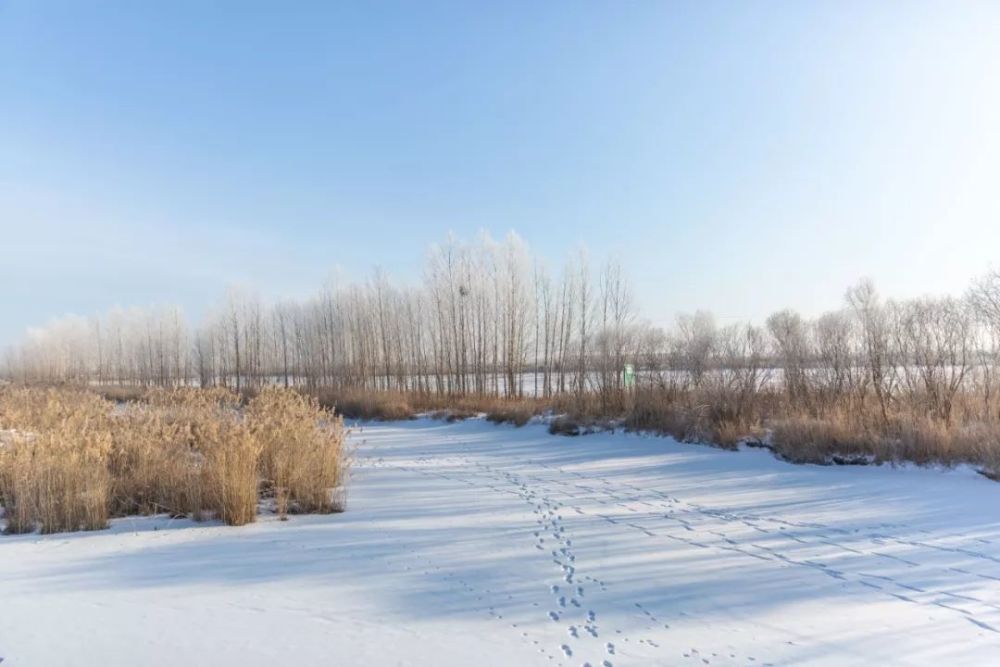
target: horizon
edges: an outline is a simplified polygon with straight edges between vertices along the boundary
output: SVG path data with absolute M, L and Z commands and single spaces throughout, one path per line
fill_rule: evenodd
M 621 257 L 643 316 L 663 327 L 679 312 L 709 310 L 721 321 L 761 321 L 783 307 L 811 316 L 842 306 L 844 290 L 867 276 L 890 298 L 963 293 L 971 279 L 990 270 L 1000 239 L 994 177 L 1000 170 L 999 46 L 993 36 L 1000 5 L 971 2 L 952 12 L 942 3 L 720 5 L 676 4 L 471 7 L 447 3 L 386 8 L 305 4 L 281 12 L 265 4 L 84 7 L 14 2 L 0 7 L 0 221 L 6 250 L 0 272 L 6 295 L 0 349 L 21 341 L 27 331 L 71 314 L 89 318 L 120 308 L 176 303 L 195 322 L 236 285 L 270 300 L 308 298 L 336 271 L 347 282 L 365 282 L 379 265 L 398 283 L 417 284 L 428 247 L 451 233 L 470 241 L 483 229 L 497 239 L 514 230 L 555 272 L 580 245 L 599 263 L 607 256 Z

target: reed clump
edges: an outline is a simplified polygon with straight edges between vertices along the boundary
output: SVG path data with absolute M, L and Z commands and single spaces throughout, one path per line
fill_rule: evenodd
M 0 497 L 4 505 L 8 531 L 14 533 L 31 532 L 39 528 L 44 534 L 72 530 L 93 530 L 105 527 L 110 513 L 109 503 L 111 488 L 110 474 L 105 463 L 112 447 L 108 414 L 99 398 L 88 393 L 47 390 L 37 391 L 5 392 L 0 404 L 0 424 L 12 434 L 0 447 Z
M 260 393 L 247 407 L 247 421 L 254 441 L 260 444 L 261 470 L 264 478 L 270 481 L 278 513 L 282 516 L 292 513 L 330 513 L 343 510 L 343 496 L 329 491 L 343 488 L 345 457 L 343 449 L 344 436 L 343 419 L 323 409 L 316 398 L 281 390 L 269 389 Z
M 165 513 L 197 519 L 213 516 L 233 526 L 254 522 L 262 497 L 274 491 L 278 512 L 329 512 L 343 510 L 346 461 L 342 421 L 315 401 L 290 390 L 263 391 L 244 407 L 236 394 L 224 389 L 155 390 L 144 394 L 141 401 L 117 403 L 86 391 L 63 389 L 7 389 L 0 391 L 0 500 L 8 533 L 90 530 L 104 528 L 111 517 Z

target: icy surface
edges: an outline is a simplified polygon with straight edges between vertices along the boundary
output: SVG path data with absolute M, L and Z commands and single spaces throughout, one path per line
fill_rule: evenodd
M 887 468 L 793 466 L 760 451 L 733 453 L 656 438 L 614 434 L 569 438 L 549 436 L 541 426 L 499 427 L 477 420 L 457 424 L 420 420 L 358 428 L 349 511 L 343 515 L 295 517 L 285 523 L 266 516 L 252 526 L 233 528 L 156 518 L 116 521 L 111 530 L 95 533 L 0 538 L 0 657 L 10 666 L 125 665 L 615 665 L 987 665 L 1000 655 L 1000 485 L 969 472 Z

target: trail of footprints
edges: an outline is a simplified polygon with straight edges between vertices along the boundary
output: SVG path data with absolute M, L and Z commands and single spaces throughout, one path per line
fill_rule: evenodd
M 560 622 L 570 618 L 572 609 L 583 610 L 584 586 L 576 582 L 575 556 L 572 552 L 572 540 L 566 536 L 561 516 L 556 511 L 563 506 L 537 495 L 510 473 L 498 473 L 490 467 L 462 457 L 456 463 L 474 467 L 499 483 L 498 475 L 515 487 L 515 492 L 493 484 L 484 486 L 481 479 L 474 480 L 442 473 L 428 467 L 388 464 L 381 458 L 370 462 L 375 466 L 392 468 L 461 483 L 477 488 L 487 488 L 496 492 L 516 494 L 532 505 L 538 530 L 534 531 L 538 550 L 548 550 L 553 562 L 560 569 L 559 584 L 552 584 L 549 590 L 555 599 L 554 609 L 547 613 L 549 621 Z M 597 639 L 596 612 L 588 609 L 579 625 L 569 625 L 566 630 L 570 639 L 579 639 L 581 631 Z M 491 591 L 480 591 L 463 579 L 447 572 L 443 576 L 455 581 L 464 591 L 482 601 Z M 532 639 L 527 631 L 521 630 L 521 638 L 530 642 L 549 660 L 556 660 L 558 655 L 547 650 L 538 639 Z M 566 659 L 574 657 L 575 653 L 571 641 L 558 645 L 558 652 Z M 441 568 L 420 556 L 426 567 L 440 572 Z M 488 606 L 489 614 L 498 620 L 504 619 L 492 606 Z M 611 660 L 605 659 L 595 663 L 603 667 L 613 667 Z M 606 590 L 604 582 L 587 577 L 591 581 Z M 429 463 L 427 456 L 416 459 L 416 463 Z M 609 643 L 608 653 L 613 655 L 613 646 Z M 410 550 L 411 556 L 417 557 L 414 551 Z M 429 569 L 423 575 L 431 575 Z M 546 546 L 546 536 L 550 547 Z M 583 662 L 585 666 L 593 663 Z M 516 624 L 510 626 L 516 629 Z
M 588 512 L 577 504 L 567 505 L 553 499 L 554 495 L 562 495 L 571 500 L 594 500 L 603 505 L 616 504 L 635 512 L 626 502 L 633 499 L 620 496 L 607 479 L 595 480 L 606 488 L 599 490 L 575 483 L 576 492 L 550 490 L 549 484 L 565 487 L 570 483 L 557 479 L 547 479 L 531 474 L 516 474 L 463 456 L 442 458 L 419 457 L 416 461 L 420 466 L 391 466 L 399 469 L 463 484 L 476 489 L 486 489 L 499 493 L 516 495 L 530 505 L 535 516 L 536 529 L 532 531 L 537 551 L 547 552 L 554 565 L 559 568 L 559 583 L 552 584 L 548 590 L 553 597 L 553 609 L 547 612 L 549 622 L 571 622 L 566 626 L 567 640 L 556 648 L 564 659 L 579 657 L 580 650 L 574 648 L 575 643 L 586 638 L 599 639 L 600 633 L 597 623 L 597 614 L 590 608 L 576 624 L 572 610 L 582 610 L 585 588 L 581 582 L 586 582 L 601 591 L 607 591 L 607 582 L 588 576 L 577 576 L 576 557 L 572 550 L 572 540 L 567 535 L 560 510 L 571 510 L 578 515 L 599 517 L 637 529 L 644 530 L 639 526 Z M 614 667 L 612 660 L 616 653 L 616 644 L 608 640 L 601 647 L 606 656 L 596 663 L 582 661 L 583 667 Z M 633 638 L 619 630 L 614 630 L 615 637 L 625 644 L 633 643 L 655 649 L 662 648 L 655 640 L 648 638 Z M 722 653 L 700 652 L 692 647 L 683 654 L 707 665 Z M 660 629 L 654 618 L 638 602 L 635 607 L 655 622 L 646 628 L 650 632 Z M 461 475 L 442 473 L 438 469 L 447 465 L 461 468 Z M 535 640 L 530 641 L 550 660 L 556 658 Z M 592 481 L 579 473 L 561 470 L 557 473 Z M 745 664 L 758 664 L 755 657 L 745 657 Z M 574 587 L 576 595 L 566 595 L 567 587 Z M 579 490 L 596 495 L 580 498 Z M 739 659 L 733 651 L 726 654 L 730 659 Z M 540 463 L 543 468 L 552 468 Z
M 566 623 L 566 640 L 551 652 L 522 630 L 522 637 L 537 646 L 539 653 L 556 662 L 582 657 L 581 640 L 602 640 L 595 611 L 586 605 L 586 585 L 607 591 L 606 582 L 579 574 L 572 542 L 565 525 L 563 512 L 603 520 L 622 529 L 637 531 L 650 538 L 665 539 L 704 549 L 722 550 L 746 557 L 800 567 L 913 604 L 928 605 L 962 615 L 976 630 L 1000 633 L 1000 604 L 970 596 L 912 585 L 896 576 L 832 567 L 824 559 L 870 558 L 910 569 L 928 566 L 884 551 L 887 546 L 918 548 L 941 554 L 960 555 L 995 572 L 1000 558 L 966 546 L 970 541 L 991 546 L 990 540 L 953 535 L 936 539 L 960 541 L 958 546 L 896 536 L 891 531 L 907 527 L 886 524 L 849 530 L 811 522 L 798 522 L 746 512 L 706 507 L 681 500 L 661 491 L 584 475 L 536 461 L 526 461 L 526 465 L 536 465 L 550 474 L 514 473 L 464 456 L 416 459 L 417 466 L 392 466 L 499 493 L 516 495 L 529 505 L 535 517 L 535 550 L 550 557 L 556 573 L 549 588 L 552 604 L 547 613 L 548 622 Z M 695 663 L 709 664 L 718 659 L 764 665 L 752 656 L 739 656 L 731 648 L 713 653 L 689 647 L 680 656 Z M 610 667 L 618 649 L 615 642 L 631 644 L 632 638 L 615 629 L 614 640 L 603 642 L 600 661 L 583 665 Z M 787 552 L 789 542 L 807 547 L 825 547 L 830 558 L 797 558 Z M 949 572 L 980 580 L 1000 582 L 1000 575 L 947 566 Z M 634 607 L 647 621 L 646 630 L 670 629 L 638 601 Z M 732 527 L 751 530 L 760 541 L 733 534 Z M 651 638 L 636 638 L 634 643 L 657 649 L 661 646 Z M 450 475 L 439 471 L 448 464 L 461 469 L 461 474 Z M 580 501 L 596 504 L 606 510 L 583 508 Z M 990 623 L 980 617 L 990 613 Z
M 548 481 L 533 475 L 521 475 L 498 469 L 484 463 L 466 461 L 494 480 L 502 478 L 515 487 L 518 493 L 532 508 L 538 530 L 533 531 L 538 551 L 548 550 L 553 562 L 560 570 L 561 582 L 550 585 L 549 590 L 555 601 L 554 608 L 546 615 L 551 622 L 562 622 L 579 618 L 579 613 L 573 614 L 574 609 L 584 609 L 585 588 L 580 582 L 586 582 L 601 591 L 607 591 L 607 583 L 588 575 L 578 576 L 571 540 L 567 535 L 562 514 L 562 510 L 571 510 L 580 515 L 588 516 L 587 512 L 577 505 L 565 505 L 551 497 L 556 494 L 545 485 Z M 588 608 L 582 620 L 568 625 L 566 629 L 569 639 L 558 647 L 566 658 L 575 657 L 580 651 L 574 647 L 577 640 L 586 639 L 598 640 L 601 636 L 598 626 L 596 612 Z M 599 646 L 606 657 L 595 663 L 583 661 L 583 667 L 598 665 L 602 667 L 613 667 L 612 658 L 617 655 L 615 641 L 606 641 Z M 651 623 L 645 628 L 650 635 L 671 627 L 666 623 L 662 623 L 640 603 L 636 601 L 635 608 Z M 663 648 L 651 637 L 634 638 L 619 630 L 614 630 L 614 637 L 626 644 L 633 643 L 655 649 Z M 716 652 L 699 653 L 698 649 L 692 648 L 682 654 L 704 664 L 711 664 L 712 660 L 724 656 Z M 749 664 L 757 664 L 755 657 L 739 658 L 733 649 L 724 655 L 731 661 L 739 660 Z M 580 499 L 570 493 L 566 499 Z
M 416 558 L 420 560 L 425 568 L 423 576 L 431 576 L 432 571 L 454 584 L 467 595 L 475 598 L 478 603 L 493 596 L 493 592 L 489 589 L 479 589 L 464 578 L 444 569 L 439 565 L 432 563 L 428 558 L 418 555 L 413 548 L 407 550 L 409 559 Z M 375 467 L 386 467 L 427 476 L 439 477 L 455 482 L 462 482 L 478 488 L 478 484 L 468 480 L 448 475 L 418 466 L 410 466 L 391 464 L 387 463 L 383 458 L 369 460 L 369 464 Z M 534 646 L 538 652 L 548 660 L 563 665 L 558 660 L 557 654 L 547 650 L 543 643 L 526 629 L 521 629 L 516 622 L 510 624 L 511 629 L 517 630 L 522 640 L 528 642 Z M 504 618 L 494 605 L 487 605 L 487 611 L 491 617 L 501 622 Z M 425 457 L 417 458 L 416 463 L 424 463 L 430 460 Z M 405 564 L 404 568 L 407 572 L 413 570 L 411 566 Z M 562 651 L 563 655 L 570 658 L 571 650 L 569 655 Z M 502 489 L 493 487 L 496 492 Z M 507 595 L 508 600 L 513 596 Z
M 786 550 L 754 541 L 736 541 L 725 532 L 709 526 L 739 524 L 774 541 L 786 539 L 803 545 L 828 547 L 833 558 L 868 557 L 903 565 L 910 569 L 926 565 L 877 550 L 878 545 L 893 544 L 961 555 L 988 565 L 1000 562 L 1000 558 L 961 546 L 944 546 L 926 541 L 901 538 L 888 533 L 887 529 L 901 527 L 883 524 L 875 527 L 848 530 L 817 523 L 801 523 L 743 512 L 729 512 L 686 502 L 654 489 L 644 489 L 626 483 L 617 488 L 606 479 L 593 480 L 578 473 L 540 464 L 544 468 L 587 482 L 567 482 L 561 479 L 535 479 L 536 483 L 561 485 L 567 495 L 576 498 L 580 490 L 587 493 L 601 506 L 615 506 L 657 524 L 664 519 L 681 527 L 685 533 L 698 533 L 698 538 L 659 529 L 600 512 L 591 514 L 612 524 L 639 531 L 649 537 L 665 538 L 699 548 L 724 550 L 760 560 L 778 561 L 790 566 L 806 567 L 830 577 L 876 590 L 901 601 L 921 605 L 928 605 L 961 614 L 977 629 L 1000 633 L 1000 619 L 991 624 L 976 616 L 986 614 L 999 619 L 1000 604 L 974 597 L 910 584 L 895 577 L 857 570 L 837 569 L 817 559 L 797 559 L 787 554 Z M 985 580 L 1000 581 L 1000 576 L 974 572 L 960 568 L 946 567 L 948 571 Z M 861 537 L 873 546 L 843 544 L 842 538 L 856 539 Z M 650 513 L 636 509 L 637 503 L 650 508 Z M 976 543 L 990 545 L 990 541 L 973 537 Z M 939 539 L 965 539 L 964 536 L 947 536 Z M 716 536 L 718 540 L 704 539 L 706 534 Z M 652 504 L 642 496 L 657 498 Z
M 570 658 L 574 656 L 574 646 L 585 634 L 595 639 L 599 636 L 596 612 L 589 608 L 585 611 L 585 586 L 577 578 L 576 556 L 574 552 L 572 539 L 568 536 L 561 512 L 564 508 L 563 504 L 537 492 L 517 475 L 506 471 L 495 471 L 485 464 L 477 463 L 477 467 L 491 475 L 499 475 L 516 489 L 518 494 L 532 509 L 537 529 L 533 531 L 537 549 L 548 553 L 554 566 L 558 569 L 558 581 L 549 585 L 549 592 L 554 602 L 553 607 L 547 614 L 549 620 L 556 622 L 568 622 L 566 629 L 568 639 L 559 647 L 565 657 Z M 603 659 L 599 664 L 605 667 L 613 667 L 610 659 Z

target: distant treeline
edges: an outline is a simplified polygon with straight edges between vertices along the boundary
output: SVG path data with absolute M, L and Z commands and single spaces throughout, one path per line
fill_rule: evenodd
M 767 390 L 780 392 L 796 403 L 850 395 L 887 419 L 895 401 L 918 401 L 928 414 L 949 422 L 959 392 L 977 396 L 985 418 L 999 418 L 997 362 L 1000 345 L 1000 272 L 989 273 L 961 296 L 883 302 L 868 281 L 847 290 L 844 308 L 809 321 L 790 309 L 773 314 L 763 325 L 739 324 L 719 327 L 708 312 L 680 316 L 668 331 L 641 320 L 620 264 L 612 260 L 593 270 L 581 251 L 554 277 L 513 234 L 500 243 L 485 237 L 470 245 L 451 239 L 429 252 L 421 286 L 401 288 L 379 270 L 365 283 L 325 288 L 309 301 L 266 304 L 256 297 L 234 292 L 196 328 L 175 308 L 117 311 L 95 319 L 66 318 L 32 331 L 5 356 L 4 372 L 12 381 L 28 384 L 89 384 L 129 386 L 225 386 L 241 392 L 275 384 L 305 388 L 412 392 L 437 395 L 550 396 L 589 392 L 620 405 L 625 392 L 622 370 L 626 362 L 637 366 L 639 387 L 671 391 L 699 390 L 707 383 L 749 396 Z

